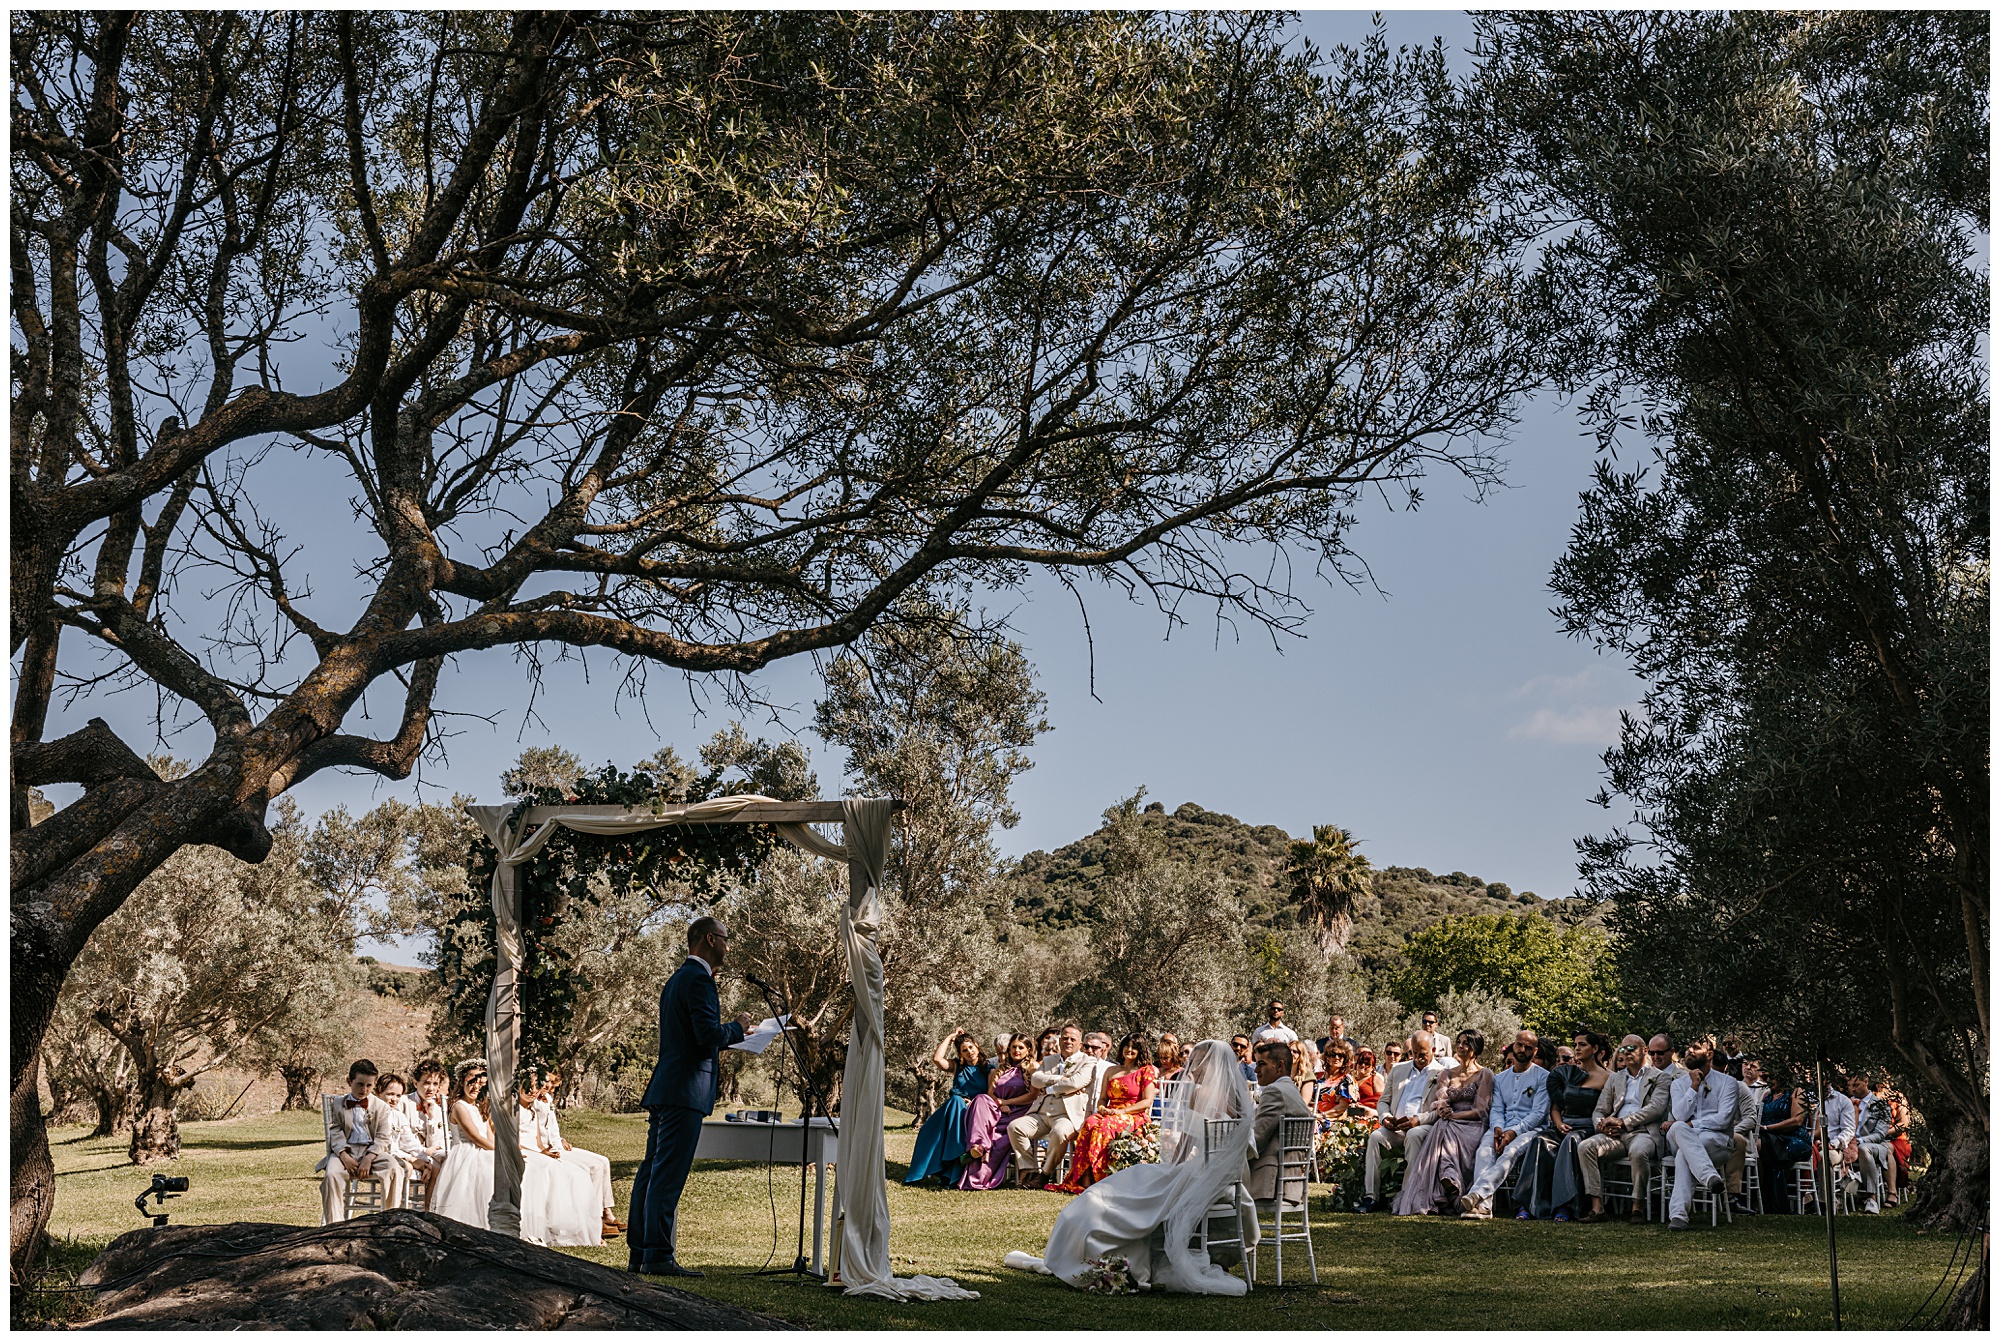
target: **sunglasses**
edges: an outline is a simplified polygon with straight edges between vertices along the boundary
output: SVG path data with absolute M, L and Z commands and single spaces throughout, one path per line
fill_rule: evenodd
M 1648 1049 L 1648 1055 L 1656 1057 L 1666 1057 L 1671 1055 L 1671 1049 Z

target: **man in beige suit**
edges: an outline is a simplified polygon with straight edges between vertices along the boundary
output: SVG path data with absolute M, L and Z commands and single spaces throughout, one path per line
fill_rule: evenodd
M 1081 1049 L 1082 1031 L 1072 1024 L 1060 1032 L 1057 1058 L 1045 1058 L 1030 1078 L 1030 1087 L 1042 1096 L 1008 1127 L 1008 1137 L 1014 1153 L 1016 1174 L 1022 1186 L 1039 1187 L 1046 1183 L 1059 1165 L 1064 1149 L 1089 1113 L 1097 1061 Z M 1039 1168 L 1033 1158 L 1034 1141 L 1047 1137 L 1048 1149 Z
M 1355 1208 L 1361 1214 L 1378 1210 L 1381 1192 L 1381 1161 L 1388 1150 L 1402 1150 L 1407 1166 L 1415 1163 L 1425 1139 L 1435 1130 L 1425 1117 L 1431 1113 L 1439 1075 L 1450 1068 L 1432 1056 L 1431 1033 L 1420 1031 L 1406 1040 L 1407 1058 L 1392 1066 L 1378 1104 L 1379 1125 L 1369 1136 L 1364 1153 L 1363 1197 Z
M 1260 1044 L 1252 1051 L 1260 1088 L 1253 1124 L 1253 1153 L 1246 1185 L 1254 1201 L 1268 1202 L 1278 1198 L 1283 1118 L 1310 1118 L 1311 1112 L 1289 1074 L 1293 1062 L 1288 1042 L 1272 1040 Z M 1296 1181 L 1288 1191 L 1301 1198 L 1304 1194 L 1304 1184 Z
M 1646 1044 L 1636 1035 L 1627 1035 L 1613 1056 L 1613 1069 L 1594 1110 L 1597 1133 L 1581 1142 L 1577 1149 L 1582 1183 L 1592 1205 L 1583 1220 L 1596 1223 L 1606 1218 L 1602 1192 L 1601 1160 L 1625 1157 L 1629 1162 L 1637 1195 L 1629 1218 L 1636 1223 L 1645 1219 L 1644 1201 L 1654 1162 L 1667 1148 L 1659 1127 L 1671 1103 L 1671 1074 L 1646 1066 Z
M 349 1093 L 334 1105 L 334 1119 L 326 1127 L 327 1153 L 315 1168 L 322 1173 L 322 1224 L 331 1224 L 345 1220 L 345 1190 L 351 1181 L 375 1176 L 385 1183 L 385 1206 L 402 1206 L 406 1172 L 391 1153 L 392 1117 L 390 1106 L 374 1093 L 379 1071 L 372 1062 L 363 1058 L 353 1063 L 348 1074 Z

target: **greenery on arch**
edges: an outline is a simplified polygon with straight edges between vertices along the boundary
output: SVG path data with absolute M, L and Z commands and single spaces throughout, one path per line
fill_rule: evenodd
M 629 835 L 592 835 L 561 827 L 519 871 L 523 927 L 523 966 L 520 983 L 521 1056 L 553 1058 L 589 981 L 551 933 L 566 920 L 587 916 L 603 900 L 641 891 L 694 910 L 708 910 L 739 882 L 754 881 L 765 859 L 784 841 L 773 824 L 733 823 L 663 827 Z M 610 763 L 594 773 L 534 782 L 516 807 L 515 818 L 536 805 L 625 805 L 637 810 L 691 803 L 726 795 L 791 793 L 777 799 L 807 799 L 816 787 L 809 771 L 741 766 L 741 776 L 727 780 L 729 765 L 697 775 L 685 767 L 660 767 L 657 759 L 627 772 Z M 496 923 L 489 896 L 498 852 L 482 833 L 471 843 L 466 865 L 468 880 L 446 925 L 438 965 L 446 1009 L 458 1034 L 469 1039 L 484 1035 L 484 1013 L 496 971 Z

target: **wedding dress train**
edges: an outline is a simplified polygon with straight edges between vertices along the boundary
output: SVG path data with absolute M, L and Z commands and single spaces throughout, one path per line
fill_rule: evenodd
M 1226 1041 L 1206 1040 L 1197 1045 L 1186 1070 L 1195 1087 L 1189 1106 L 1192 1128 L 1183 1139 L 1162 1143 L 1169 1162 L 1131 1166 L 1093 1184 L 1060 1210 L 1042 1257 L 1012 1251 L 1004 1261 L 1011 1268 L 1043 1272 L 1080 1286 L 1095 1273 L 1091 1259 L 1124 1258 L 1135 1283 L 1151 1290 L 1235 1296 L 1247 1293 L 1248 1282 L 1215 1263 L 1193 1242 L 1210 1208 L 1229 1197 L 1231 1188 L 1245 1179 L 1255 1111 L 1236 1057 Z M 1236 1122 L 1223 1147 L 1204 1158 L 1204 1120 L 1225 1118 Z M 1238 1207 L 1245 1233 L 1254 1245 L 1256 1218 L 1246 1203 Z

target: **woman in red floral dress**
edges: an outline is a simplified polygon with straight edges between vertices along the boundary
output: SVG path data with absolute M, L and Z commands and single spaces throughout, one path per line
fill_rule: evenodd
M 1110 1146 L 1118 1136 L 1144 1127 L 1150 1119 L 1159 1073 L 1149 1060 L 1151 1051 L 1144 1035 L 1132 1034 L 1118 1043 L 1118 1066 L 1107 1076 L 1097 1110 L 1087 1118 L 1075 1137 L 1069 1175 L 1062 1183 L 1047 1184 L 1049 1190 L 1076 1194 L 1110 1173 Z

